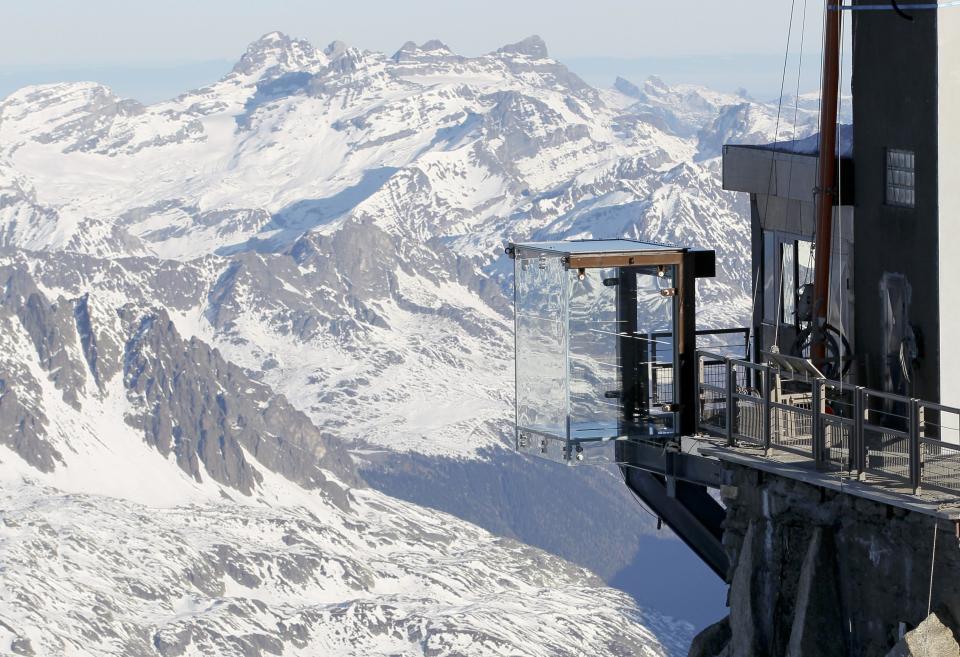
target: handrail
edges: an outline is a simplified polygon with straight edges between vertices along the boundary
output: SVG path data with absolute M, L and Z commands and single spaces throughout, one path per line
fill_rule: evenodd
M 739 327 L 737 328 L 704 329 L 696 329 L 696 335 L 714 335 L 737 334 L 741 334 L 748 336 L 750 332 L 750 329 L 745 327 Z
M 818 468 L 845 470 L 866 482 L 868 473 L 906 482 L 917 495 L 925 485 L 960 494 L 960 444 L 941 440 L 945 432 L 960 438 L 960 408 L 940 404 L 824 378 L 798 379 L 770 364 L 761 364 L 697 349 L 697 430 L 724 438 L 732 445 L 741 440 L 762 447 L 767 457 L 776 449 L 809 457 Z M 891 411 L 890 402 L 904 406 Z M 955 422 L 944 421 L 945 416 L 955 417 Z M 790 384 L 786 392 L 781 382 Z
M 922 407 L 941 412 L 945 412 L 960 415 L 960 408 L 948 406 L 933 402 L 918 400 Z
M 725 356 L 718 354 L 705 350 L 697 350 L 698 356 L 711 359 L 718 361 L 724 362 L 730 358 L 729 356 Z
M 902 403 L 910 403 L 911 398 L 893 393 L 869 389 L 864 389 L 869 396 L 887 400 Z

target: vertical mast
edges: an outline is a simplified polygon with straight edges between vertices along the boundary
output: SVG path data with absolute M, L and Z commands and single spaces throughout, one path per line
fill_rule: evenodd
M 829 285 L 832 244 L 832 211 L 836 194 L 834 187 L 837 165 L 837 105 L 839 89 L 841 10 L 837 7 L 841 0 L 825 0 L 822 85 L 820 109 L 818 177 L 816 192 L 816 214 L 814 290 L 814 307 L 813 320 L 815 325 L 825 325 L 829 306 Z M 811 340 L 812 358 L 815 363 L 823 363 L 825 356 L 824 332 L 814 329 L 812 336 L 822 336 Z

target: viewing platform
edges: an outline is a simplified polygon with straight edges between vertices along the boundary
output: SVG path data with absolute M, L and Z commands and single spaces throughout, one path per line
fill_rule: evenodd
M 819 377 L 806 360 L 775 354 L 764 355 L 775 364 L 759 364 L 698 350 L 698 436 L 694 440 L 699 454 L 945 519 L 960 521 L 960 409 L 872 390 Z

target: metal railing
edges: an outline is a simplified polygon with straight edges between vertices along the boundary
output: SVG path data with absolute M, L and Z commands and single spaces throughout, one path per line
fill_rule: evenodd
M 960 409 L 835 381 L 782 370 L 771 365 L 754 363 L 709 351 L 697 350 L 698 384 L 697 431 L 725 438 L 730 445 L 747 444 L 760 447 L 766 457 L 778 451 L 810 459 L 818 469 L 845 471 L 863 481 L 890 482 L 908 485 L 917 495 L 924 486 L 960 494 Z

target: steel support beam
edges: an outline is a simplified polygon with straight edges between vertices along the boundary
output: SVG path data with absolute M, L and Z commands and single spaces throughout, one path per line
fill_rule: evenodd
M 718 459 L 688 452 L 681 449 L 679 444 L 673 445 L 666 443 L 658 445 L 636 441 L 623 441 L 617 445 L 618 450 L 617 461 L 666 477 L 713 488 L 719 488 L 722 482 L 722 467 Z
M 709 493 L 705 486 L 679 480 L 674 481 L 675 496 L 669 496 L 665 477 L 634 467 L 624 467 L 623 471 L 628 487 L 688 546 L 722 579 L 726 579 L 730 563 L 722 545 L 723 523 L 726 511 Z

